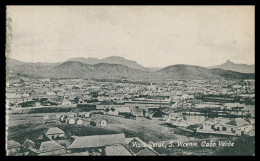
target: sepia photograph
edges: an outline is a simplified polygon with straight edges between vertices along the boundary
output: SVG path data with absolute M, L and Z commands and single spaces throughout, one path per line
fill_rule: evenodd
M 220 6 L 208 5 L 134 6 L 105 6 L 100 5 L 86 6 L 25 6 L 7 5 L 6 9 L 5 80 L 5 117 L 5 156 L 255 156 L 255 5 Z

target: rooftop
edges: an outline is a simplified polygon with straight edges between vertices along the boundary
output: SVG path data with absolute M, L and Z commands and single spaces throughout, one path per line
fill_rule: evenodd
M 10 140 L 6 142 L 7 146 L 8 149 L 21 147 L 21 144 L 15 141 L 11 140 Z
M 26 139 L 23 144 L 23 147 L 27 147 L 26 148 L 31 146 L 35 146 L 35 143 L 33 141 L 26 138 Z
M 102 135 L 85 136 L 81 136 L 77 137 L 76 138 L 73 142 L 68 148 L 69 149 L 80 148 L 95 147 L 99 147 L 111 145 L 120 144 L 126 144 L 125 136 L 122 132 L 122 134 L 118 134 Z
M 48 135 L 55 134 L 61 134 L 65 132 L 63 131 L 57 127 L 52 127 L 54 128 L 49 128 L 47 132 L 44 134 Z
M 235 126 L 239 127 L 244 126 L 252 124 L 248 122 L 241 118 L 237 118 L 233 119 L 225 124 Z
M 65 147 L 52 140 L 53 141 L 48 141 L 42 142 L 40 147 L 38 151 L 39 153 L 43 153 L 52 151 L 57 150 L 64 149 Z
M 159 154 L 153 150 L 146 147 L 143 148 L 143 149 L 139 151 L 136 155 L 139 156 L 158 156 Z
M 122 145 L 111 145 L 113 146 L 109 146 L 105 147 L 105 155 L 110 156 L 132 156 L 132 154 Z

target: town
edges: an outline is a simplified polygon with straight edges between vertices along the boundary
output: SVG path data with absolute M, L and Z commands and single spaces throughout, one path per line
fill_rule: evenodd
M 32 78 L 20 75 L 11 75 L 7 83 L 6 94 L 6 103 L 8 127 L 7 155 L 131 155 L 135 156 L 144 155 L 174 155 L 173 149 L 167 152 L 162 148 L 149 146 L 149 142 L 156 142 L 189 139 L 198 140 L 199 136 L 208 135 L 223 138 L 255 137 L 255 80 L 168 80 L 163 83 L 149 82 L 135 82 L 125 79 L 117 80 L 40 78 Z

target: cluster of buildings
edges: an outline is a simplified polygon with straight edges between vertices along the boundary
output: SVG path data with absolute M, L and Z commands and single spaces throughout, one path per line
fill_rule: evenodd
M 238 136 L 242 136 L 246 135 L 251 136 L 255 136 L 255 119 L 253 118 L 242 118 L 238 117 L 234 118 L 216 117 L 210 118 L 211 117 L 200 118 L 203 120 L 198 120 L 196 121 L 192 119 L 189 119 L 189 116 L 185 115 L 184 114 L 184 113 L 179 112 L 177 113 L 172 113 L 167 116 L 166 116 L 162 119 L 166 121 L 165 122 L 170 124 L 176 127 L 185 127 L 183 128 L 192 127 L 192 126 L 196 128 L 191 129 L 196 133 L 217 134 L 223 135 Z
M 107 121 L 105 120 L 93 120 L 91 119 L 92 115 L 90 112 L 81 112 L 81 113 L 69 114 L 59 116 L 58 114 L 58 117 L 60 122 L 69 124 L 74 125 L 72 124 L 83 125 L 83 124 L 86 125 L 101 126 L 105 126 L 107 125 Z
M 254 120 L 247 120 L 240 118 L 226 119 L 220 118 L 216 118 L 214 119 L 206 119 L 204 123 L 203 123 L 201 127 L 197 128 L 196 132 L 203 133 L 226 134 L 225 135 L 241 136 L 246 135 L 252 136 L 255 136 Z
M 91 118 L 91 113 L 98 113 L 106 115 L 132 117 L 145 117 L 151 119 L 154 117 L 161 117 L 167 123 L 180 127 L 187 127 L 198 124 L 189 120 L 184 116 L 188 114 L 210 114 L 214 109 L 217 114 L 212 119 L 208 118 L 195 129 L 195 132 L 199 133 L 220 134 L 238 136 L 247 135 L 254 136 L 254 118 L 245 119 L 241 117 L 246 113 L 241 106 L 241 102 L 254 105 L 255 99 L 255 80 L 241 80 L 237 81 L 225 80 L 182 80 L 176 81 L 168 80 L 163 83 L 157 83 L 115 82 L 105 82 L 88 79 L 36 79 L 19 76 L 13 76 L 8 79 L 6 91 L 7 109 L 43 107 L 74 107 L 84 112 L 74 116 L 64 115 L 59 117 L 60 121 L 69 124 L 84 124 L 84 118 Z M 71 137 L 67 138 L 62 130 L 57 128 L 52 128 L 43 135 L 41 143 L 27 139 L 24 144 L 13 141 L 8 141 L 8 154 L 15 153 L 25 155 L 96 155 L 159 155 L 153 149 L 148 147 L 140 138 L 125 138 L 124 134 L 86 136 Z M 106 126 L 107 122 L 103 120 L 96 121 L 92 120 L 89 123 L 94 126 Z M 130 146 L 134 140 L 145 146 L 137 150 Z M 233 118 L 222 118 L 225 116 L 237 116 Z
M 57 127 L 50 128 L 37 139 L 33 141 L 26 138 L 22 144 L 13 140 L 7 141 L 7 155 L 11 155 L 36 156 L 45 156 L 60 155 L 58 156 L 74 155 L 81 156 L 79 155 L 88 156 L 144 156 L 156 156 L 161 155 L 152 148 L 152 147 L 139 138 L 137 137 L 132 137 L 126 138 L 124 133 L 116 134 L 102 135 L 80 136 L 66 136 L 64 131 Z
M 162 106 L 165 102 L 168 107 L 169 102 L 179 102 L 178 106 L 192 106 L 195 102 L 196 98 L 200 98 L 201 94 L 206 99 L 214 99 L 218 101 L 217 96 L 229 95 L 232 98 L 237 97 L 243 102 L 245 98 L 254 101 L 255 84 L 254 80 L 233 81 L 217 80 L 186 80 L 174 81 L 168 80 L 164 83 L 156 84 L 150 83 L 146 84 L 136 83 L 130 83 L 126 82 L 122 83 L 114 82 L 103 82 L 86 79 L 51 79 L 47 78 L 43 79 L 35 79 L 18 76 L 11 76 L 7 82 L 6 95 L 9 107 L 24 107 L 47 106 L 67 106 L 76 107 L 78 104 L 93 103 L 97 105 L 104 101 L 113 101 L 117 103 L 126 104 L 140 103 L 140 101 L 149 101 L 151 107 L 154 103 L 157 107 L 159 99 Z M 191 102 L 187 100 L 194 100 Z

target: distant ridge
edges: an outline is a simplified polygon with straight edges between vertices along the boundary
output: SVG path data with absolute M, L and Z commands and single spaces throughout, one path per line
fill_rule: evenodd
M 109 79 L 114 79 L 127 78 L 131 80 L 149 81 L 153 80 L 164 81 L 170 79 L 174 80 L 187 79 L 195 79 L 199 80 L 212 79 L 254 79 L 254 74 L 250 74 L 242 73 L 220 69 L 210 69 L 198 66 L 194 66 L 190 65 L 180 64 L 168 66 L 164 68 L 154 72 L 145 71 L 120 64 L 101 63 L 95 64 L 91 64 L 83 63 L 79 61 L 67 61 L 59 65 L 54 66 L 53 64 L 48 66 L 38 66 L 37 63 L 27 63 L 29 64 L 19 62 L 18 65 L 9 65 L 11 70 L 14 74 L 18 74 L 18 73 L 32 76 L 41 77 L 66 78 L 86 78 Z M 12 61 L 16 63 L 18 62 Z
M 56 66 L 41 66 L 29 65 L 25 64 L 21 65 L 11 66 L 10 70 L 12 70 L 14 74 L 15 73 L 20 73 L 30 75 L 34 75 L 47 77 L 62 78 L 119 78 L 125 76 L 136 76 L 140 74 L 145 74 L 145 72 L 140 70 L 136 69 L 126 66 L 118 64 L 113 64 L 101 63 L 92 65 L 75 61 L 68 61 Z
M 87 58 L 81 57 L 68 59 L 68 60 L 64 62 L 72 61 L 76 61 L 92 65 L 101 63 L 116 64 L 124 65 L 129 67 L 144 71 L 151 72 L 153 72 L 158 71 L 163 68 L 153 67 L 145 67 L 141 65 L 134 61 L 125 59 L 125 58 L 118 56 L 111 56 L 103 59 L 91 58 L 92 57 Z M 229 60 L 226 61 L 226 62 L 220 65 L 219 65 L 208 67 L 209 69 L 218 68 L 226 70 L 228 70 L 243 73 L 255 73 L 255 65 L 239 64 L 234 63 Z M 37 62 L 39 63 L 23 62 L 10 58 L 6 60 L 8 66 L 24 65 L 24 64 L 28 65 L 41 66 L 57 66 L 65 62 L 51 63 L 45 63 Z
M 69 61 L 77 61 L 88 64 L 97 64 L 102 63 L 115 64 L 119 64 L 144 71 L 154 71 L 159 69 L 161 68 L 148 68 L 141 65 L 134 61 L 123 58 L 125 57 L 115 56 L 111 56 L 102 59 L 92 58 L 83 58 L 85 57 L 73 58 L 66 60 Z
M 166 67 L 156 72 L 160 77 L 173 78 L 180 80 L 181 79 L 199 79 L 197 80 L 206 79 L 204 80 L 209 79 L 254 79 L 254 74 L 239 73 L 239 72 L 230 71 L 217 68 L 215 69 L 210 69 L 198 66 L 181 64 L 176 64 L 178 65 L 174 65 Z
M 164 75 L 168 77 L 176 77 L 180 79 L 217 79 L 220 77 L 217 75 L 213 75 L 209 69 L 203 67 L 190 65 L 178 64 L 176 65 L 172 65 L 164 68 L 156 72 L 158 74 L 163 76 Z
M 39 63 L 25 62 L 19 61 L 11 58 L 7 58 L 9 59 L 6 59 L 6 62 L 7 66 L 11 66 L 22 65 L 26 65 L 24 64 L 28 65 L 43 66 L 56 66 L 62 64 L 62 62 L 54 63 L 45 63 L 37 62 Z
M 255 73 L 255 65 L 239 64 L 234 63 L 228 60 L 224 63 L 216 66 L 208 67 L 212 69 L 213 68 L 218 68 L 226 70 L 234 71 L 242 73 Z
M 119 64 L 144 71 L 152 72 L 160 69 L 162 68 L 156 67 L 145 67 L 141 65 L 134 61 L 123 58 L 125 57 L 115 56 L 111 56 L 103 59 L 91 58 L 92 57 L 86 58 L 82 57 L 72 58 L 65 61 L 66 62 L 71 61 L 77 61 L 83 63 L 92 65 L 102 63 L 115 64 Z M 45 63 L 37 62 L 39 63 L 23 62 L 10 58 L 5 62 L 7 62 L 7 66 L 23 65 L 25 64 L 29 65 L 42 66 L 57 66 L 65 62 L 52 63 Z

